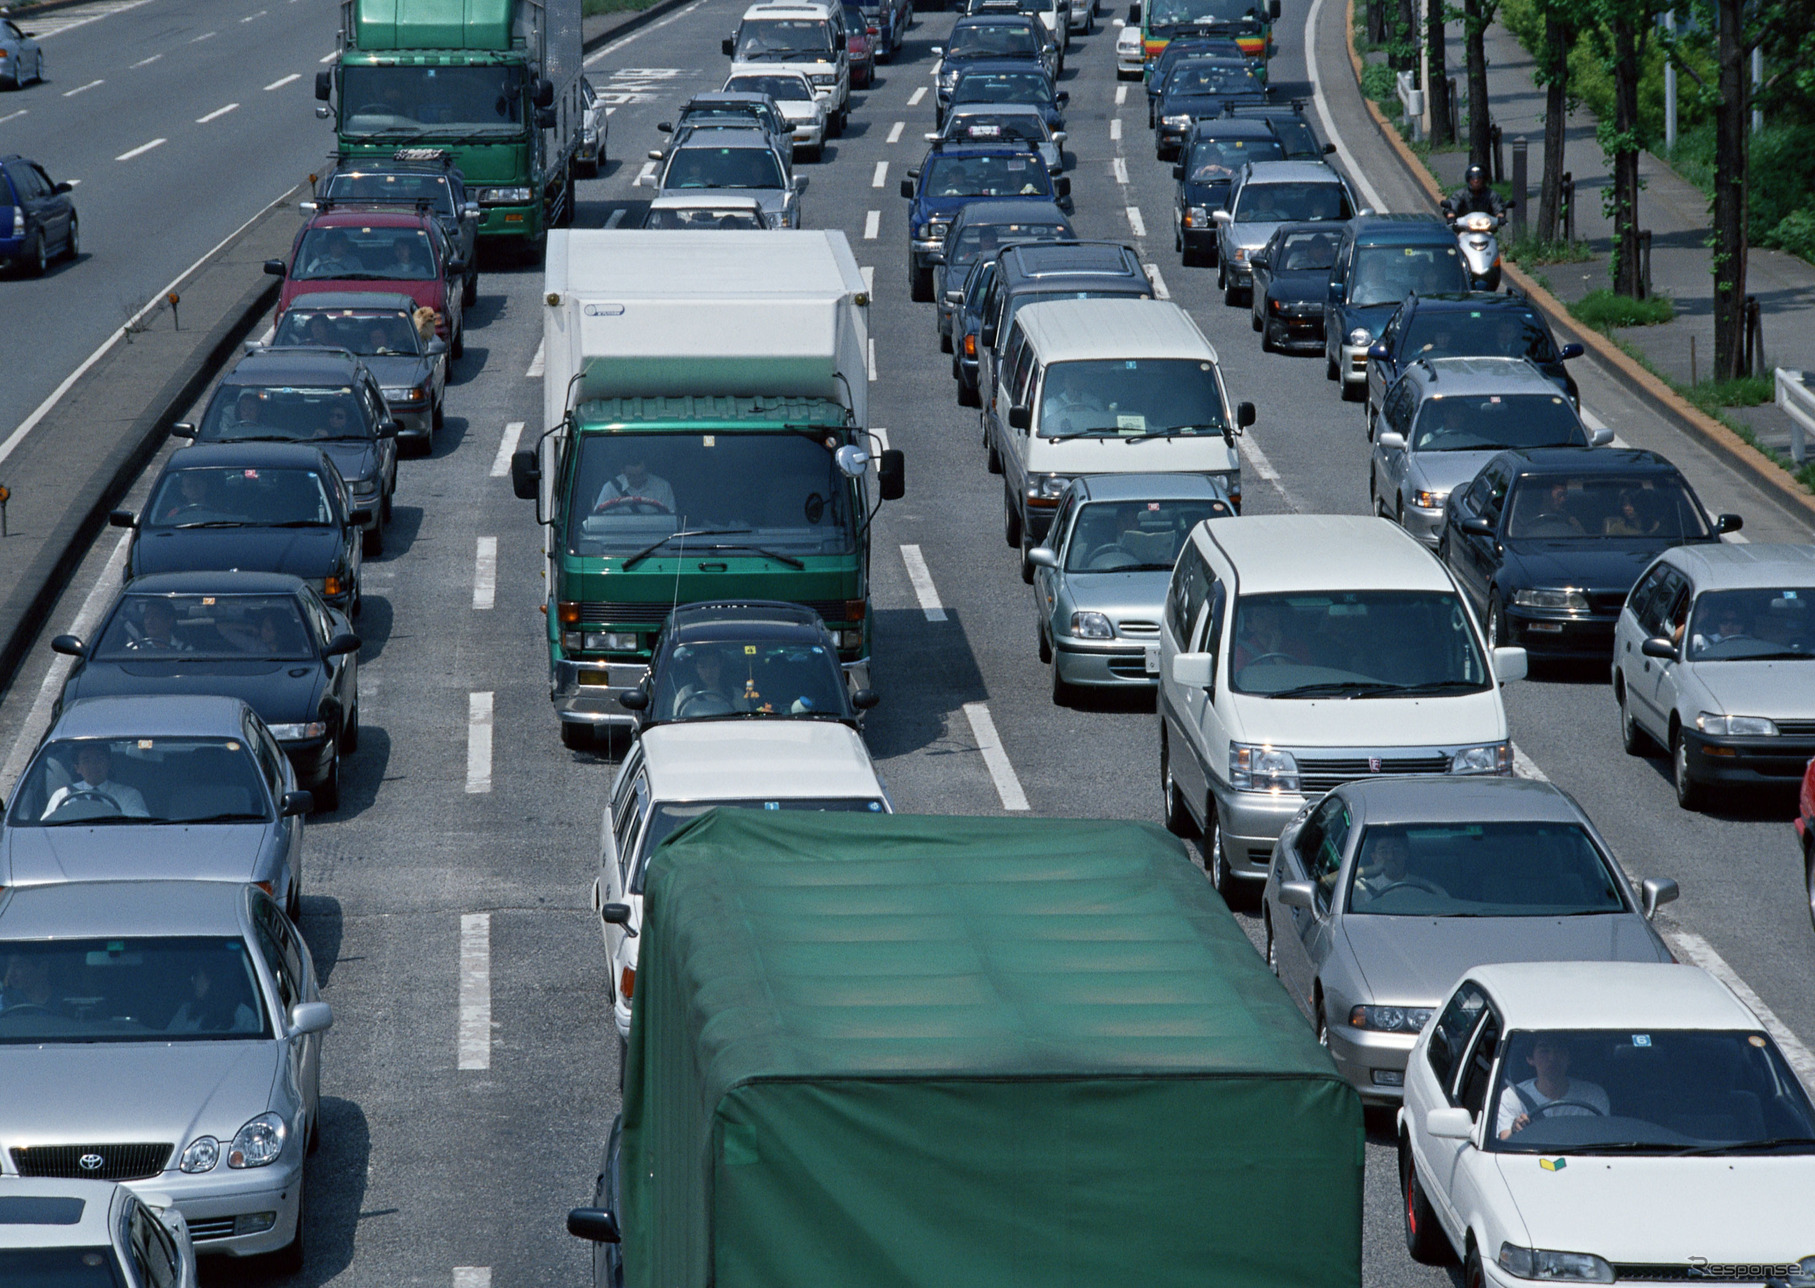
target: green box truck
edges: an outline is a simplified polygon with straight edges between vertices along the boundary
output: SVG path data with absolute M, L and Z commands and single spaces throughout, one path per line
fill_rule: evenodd
M 316 96 L 329 104 L 318 112 L 336 121 L 337 149 L 343 164 L 369 156 L 389 160 L 400 147 L 435 147 L 450 154 L 481 209 L 480 238 L 538 252 L 547 229 L 570 221 L 574 206 L 574 166 L 583 128 L 581 0 L 341 0 L 338 56 L 332 69 L 316 74 Z
M 593 1206 L 569 1213 L 568 1229 L 599 1244 L 601 1277 L 641 1288 L 1106 1288 L 1360 1288 L 1364 1127 L 1360 1102 L 1177 841 L 1153 825 L 1104 821 L 785 814 L 719 809 L 677 831 L 649 863 L 621 1127 Z
M 831 629 L 854 688 L 869 688 L 871 499 L 901 496 L 901 453 L 879 450 L 868 429 L 868 293 L 843 232 L 560 230 L 550 235 L 545 273 L 543 411 L 547 432 L 511 460 L 517 496 L 536 499 L 545 535 L 550 692 L 565 740 L 574 747 L 634 717 L 617 699 L 644 681 L 656 633 L 675 605 L 714 600 L 779 600 L 811 606 Z

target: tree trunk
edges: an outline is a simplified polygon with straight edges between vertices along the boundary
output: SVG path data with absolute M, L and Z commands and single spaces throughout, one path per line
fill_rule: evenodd
M 1389 62 L 1395 71 L 1410 71 L 1417 65 L 1418 37 L 1413 0 L 1394 0 L 1393 11 L 1393 29 L 1389 44 Z
M 1743 367 L 1749 207 L 1747 190 L 1750 90 L 1741 0 L 1719 0 L 1717 7 L 1718 36 L 1717 57 L 1719 95 L 1714 115 L 1717 141 L 1713 203 L 1713 306 L 1715 346 L 1712 378 L 1725 381 L 1746 374 Z
M 1486 0 L 1464 0 L 1465 55 L 1469 108 L 1469 145 L 1470 163 L 1491 167 L 1490 113 L 1485 46 L 1485 30 L 1492 20 L 1492 9 Z
M 1607 212 L 1613 220 L 1612 289 L 1618 294 L 1638 299 L 1641 289 L 1638 243 L 1637 207 L 1639 188 L 1639 68 L 1638 43 L 1631 16 L 1622 12 L 1612 24 L 1615 55 L 1614 79 L 1615 99 L 1614 135 L 1610 151 L 1613 163 L 1613 184 Z
M 1387 24 L 1387 0 L 1367 0 L 1366 9 L 1366 27 L 1368 39 L 1374 45 L 1384 45 L 1388 39 Z
M 1560 236 L 1562 181 L 1564 171 L 1568 101 L 1568 56 L 1573 34 L 1568 25 L 1553 12 L 1546 15 L 1545 37 L 1549 58 L 1555 61 L 1547 73 L 1543 171 L 1537 220 L 1531 235 L 1540 241 L 1556 241 Z
M 1427 0 L 1427 30 L 1426 37 L 1428 74 L 1424 87 L 1430 110 L 1430 138 L 1433 143 L 1454 140 L 1454 127 L 1447 95 L 1446 43 L 1444 17 L 1446 0 Z

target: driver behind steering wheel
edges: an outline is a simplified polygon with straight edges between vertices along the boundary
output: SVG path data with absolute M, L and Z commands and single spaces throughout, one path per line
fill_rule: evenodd
M 0 1013 L 15 1009 L 28 1009 L 44 1012 L 57 1011 L 57 991 L 51 977 L 50 962 L 39 953 L 20 953 L 12 956 L 0 980 Z
M 633 510 L 641 508 L 627 503 L 641 501 L 668 514 L 676 514 L 676 503 L 672 487 L 665 479 L 650 472 L 643 455 L 639 452 L 625 460 L 621 471 L 608 479 L 599 492 L 594 508 L 595 512 L 615 508 L 613 503 L 624 503 L 625 507 Z
M 145 818 L 149 816 L 143 796 L 133 787 L 111 781 L 111 752 L 106 743 L 96 741 L 81 743 L 74 757 L 75 778 L 67 787 L 60 787 L 50 793 L 41 817 L 49 819 L 67 799 L 101 796 L 114 805 L 119 814 L 128 817 Z
M 1557 1104 L 1555 1116 L 1611 1115 L 1610 1102 L 1605 1090 L 1594 1082 L 1569 1078 L 1570 1050 L 1565 1038 L 1554 1034 L 1539 1034 L 1525 1060 L 1535 1072 L 1534 1077 L 1507 1087 L 1502 1095 L 1498 1111 L 1497 1136 L 1504 1140 L 1529 1126 L 1535 1116 L 1542 1116 L 1547 1106 Z
M 1370 848 L 1369 857 L 1374 860 L 1374 866 L 1357 878 L 1356 885 L 1371 898 L 1378 898 L 1391 888 L 1398 886 L 1410 886 L 1433 893 L 1443 893 L 1437 886 L 1421 876 L 1408 871 L 1409 850 L 1405 839 L 1398 835 L 1389 833 L 1380 837 Z

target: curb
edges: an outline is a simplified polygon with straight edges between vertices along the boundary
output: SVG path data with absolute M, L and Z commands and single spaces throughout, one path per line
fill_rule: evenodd
M 629 15 L 619 22 L 582 40 L 582 54 L 589 54 L 618 38 L 642 27 L 656 19 L 687 4 L 693 0 L 659 0 L 647 8 Z M 62 3 L 66 0 L 50 0 L 51 3 Z M 76 0 L 67 0 L 72 3 Z
M 1553 327 L 1582 342 L 1630 390 L 1663 415 L 1678 423 L 1767 493 L 1768 497 L 1801 522 L 1815 522 L 1815 498 L 1773 461 L 1725 425 L 1694 406 L 1631 357 L 1610 338 L 1577 322 L 1564 305 L 1515 264 L 1505 263 L 1502 271 L 1546 316 Z M 1374 101 L 1362 94 L 1362 99 L 1373 122 L 1402 165 L 1435 205 L 1446 195 Z M 1354 0 L 1347 1 L 1345 23 L 1345 44 L 1359 89 L 1363 63 L 1354 43 Z

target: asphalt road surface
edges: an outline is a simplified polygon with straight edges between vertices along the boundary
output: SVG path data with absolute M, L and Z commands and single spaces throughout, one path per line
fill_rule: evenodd
M 600 755 L 564 751 L 546 698 L 539 530 L 503 475 L 501 442 L 537 432 L 541 281 L 535 270 L 487 266 L 433 457 L 404 463 L 387 556 L 366 566 L 360 750 L 348 763 L 342 809 L 309 822 L 302 923 L 337 1018 L 324 1061 L 323 1147 L 310 1166 L 308 1264 L 297 1282 L 474 1287 L 587 1282 L 588 1250 L 562 1232 L 564 1210 L 588 1196 L 617 1096 L 616 1054 L 599 933 L 587 906 L 601 803 L 614 767 Z M 1037 660 L 1031 597 L 1002 538 L 1002 484 L 985 470 L 975 413 L 957 406 L 929 307 L 908 302 L 902 173 L 921 159 L 932 120 L 930 52 L 953 19 L 924 14 L 900 57 L 856 98 L 851 127 L 807 173 L 806 224 L 843 229 L 874 278 L 872 419 L 908 457 L 908 497 L 885 506 L 874 533 L 877 708 L 867 734 L 899 810 L 993 815 L 1021 795 L 1035 814 L 1158 819 L 1157 748 L 1151 699 L 1054 706 L 1048 672 Z M 267 200 L 328 144 L 300 94 L 259 88 L 312 63 L 333 39 L 332 7 L 278 2 L 254 23 L 202 17 L 200 0 L 148 0 L 49 43 L 54 94 L 96 76 L 130 85 L 132 32 L 175 64 L 203 29 L 238 42 L 205 94 L 195 65 L 152 94 L 51 139 L 96 139 L 82 164 L 50 158 L 54 173 L 79 175 L 92 258 L 41 285 L 88 302 L 155 289 Z M 1750 988 L 1809 1077 L 1801 1036 L 1815 1036 L 1815 969 L 1787 798 L 1700 815 L 1676 808 L 1665 762 L 1623 755 L 1605 672 L 1589 668 L 1509 686 L 1505 695 L 1523 772 L 1548 774 L 1582 801 L 1633 876 L 1675 876 L 1684 894 L 1659 920 L 1674 948 Z M 1261 418 L 1244 441 L 1248 512 L 1367 510 L 1362 412 L 1324 381 L 1319 359 L 1262 355 L 1245 311 L 1223 307 L 1210 270 L 1182 268 L 1171 245 L 1169 170 L 1153 160 L 1141 87 L 1113 79 L 1114 27 L 1106 24 L 1068 56 L 1070 161 L 1080 234 L 1131 240 L 1217 345 L 1232 398 L 1254 400 Z M 645 203 L 633 181 L 680 100 L 724 76 L 718 42 L 741 13 L 740 0 L 702 0 L 592 56 L 589 74 L 613 107 L 607 170 L 580 188 L 581 226 L 636 225 Z M 1391 166 L 1354 93 L 1334 0 L 1288 2 L 1271 73 L 1278 97 L 1324 95 L 1313 118 L 1375 206 L 1412 210 L 1418 194 Z M 1629 443 L 1661 450 L 1683 467 L 1710 510 L 1742 512 L 1752 540 L 1809 540 L 1809 532 L 1713 455 L 1650 417 L 1589 361 L 1575 364 L 1586 408 Z M 1459 1282 L 1459 1273 L 1413 1265 L 1401 1242 L 1390 1116 L 1371 1117 L 1365 1280 L 1380 1287 Z M 41 645 L 0 707 L 0 760 L 19 768 L 13 738 L 36 739 L 60 670 Z M 114 210 L 138 245 L 133 176 L 174 242 L 169 272 L 103 259 L 102 212 Z M 53 621 L 57 631 L 100 609 L 118 583 L 119 544 L 110 532 L 92 552 Z M 217 156 L 251 126 L 267 145 L 212 185 L 194 183 L 181 156 Z M 171 139 L 136 173 L 110 158 L 159 134 Z M 237 98 L 217 143 L 186 122 Z M 36 129 L 71 109 L 25 94 L 0 105 L 30 104 Z M 901 548 L 918 547 L 932 583 L 915 591 Z M 22 326 L 9 296 L 0 327 Z M 229 227 L 194 233 L 203 215 Z M 94 200 L 105 180 L 120 204 Z M 479 555 L 495 541 L 495 576 Z

